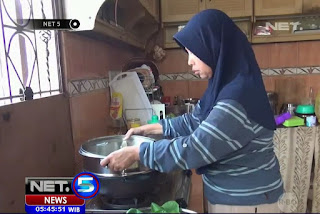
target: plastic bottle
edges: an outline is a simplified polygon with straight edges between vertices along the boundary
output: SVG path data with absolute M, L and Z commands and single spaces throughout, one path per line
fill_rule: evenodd
M 282 114 L 277 116 L 275 119 L 276 125 L 279 125 L 283 123 L 287 120 L 291 118 L 292 117 L 290 113 L 288 112 L 286 112 Z
M 319 91 L 316 97 L 315 102 L 315 113 L 318 119 L 319 124 L 320 122 L 320 91 Z
M 157 115 L 153 115 L 150 121 L 149 119 L 147 122 L 149 124 L 153 124 L 158 123 L 159 119 Z
M 314 92 L 312 87 L 310 87 L 309 96 L 309 103 L 307 104 L 314 105 L 315 103 Z

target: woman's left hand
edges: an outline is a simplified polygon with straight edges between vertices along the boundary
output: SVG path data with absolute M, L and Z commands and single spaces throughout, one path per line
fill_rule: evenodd
M 110 170 L 115 171 L 121 171 L 131 166 L 135 161 L 139 161 L 139 147 L 137 146 L 128 146 L 111 153 L 104 159 L 100 162 L 101 167 L 102 166 L 106 166 L 107 165 Z

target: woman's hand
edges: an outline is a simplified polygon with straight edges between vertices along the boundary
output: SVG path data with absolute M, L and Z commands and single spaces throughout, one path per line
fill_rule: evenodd
M 127 140 L 128 139 L 133 135 L 144 135 L 144 133 L 143 128 L 139 127 L 135 127 L 137 128 L 130 128 L 127 132 L 124 138 L 123 139 L 123 140 Z
M 113 171 L 121 171 L 131 166 L 134 162 L 139 161 L 139 146 L 128 146 L 114 152 L 113 152 L 100 162 L 101 167 L 102 166 L 104 166 L 108 165 L 108 168 Z
M 123 140 L 126 140 L 131 137 L 129 136 L 136 135 L 142 135 L 144 136 L 152 134 L 159 135 L 159 134 L 163 134 L 162 125 L 160 124 L 147 124 L 149 125 L 144 125 L 139 127 L 133 128 L 130 129 L 126 134 Z

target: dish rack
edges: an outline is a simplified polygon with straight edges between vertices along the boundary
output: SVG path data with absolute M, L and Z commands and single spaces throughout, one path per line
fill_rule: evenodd
M 110 80 L 109 85 L 112 92 L 112 86 L 110 86 L 110 82 L 117 76 L 119 81 L 126 76 L 121 74 L 125 73 L 132 77 L 130 73 L 137 72 L 137 76 L 141 83 L 141 85 L 133 88 L 138 89 L 139 93 L 144 93 L 149 101 L 151 105 L 145 103 L 147 102 L 145 98 L 138 98 L 145 104 L 141 105 L 135 105 L 131 108 L 123 108 L 123 114 L 122 118 L 115 122 L 114 121 L 115 127 L 119 127 L 119 133 L 123 132 L 123 128 L 127 128 L 127 119 L 132 119 L 135 115 L 138 119 L 140 114 L 144 111 L 146 115 L 150 115 L 150 118 L 147 119 L 150 120 L 152 115 L 156 114 L 151 104 L 159 104 L 156 100 L 160 101 L 163 94 L 160 86 L 157 82 L 159 79 L 159 73 L 157 65 L 151 61 L 143 58 L 132 58 L 122 67 L 121 71 L 113 72 L 112 75 L 109 73 Z M 132 82 L 138 83 L 135 78 L 123 85 L 127 85 L 128 91 Z M 144 119 L 141 124 L 148 122 Z M 132 101 L 132 95 L 128 99 Z M 127 90 L 122 90 L 125 94 Z M 126 117 L 127 114 L 131 117 Z
M 125 72 L 136 72 L 142 85 L 145 92 L 151 104 L 152 103 L 156 100 L 159 99 L 160 95 L 159 96 L 160 90 L 160 86 L 157 85 L 156 82 L 155 78 L 151 71 L 149 69 L 145 68 L 134 68 L 136 69 L 131 69 Z
M 151 60 L 149 60 L 143 57 L 134 57 L 130 59 L 129 59 L 127 63 L 126 62 L 122 68 L 122 72 L 133 71 L 137 71 L 140 80 L 142 84 L 146 94 L 151 104 L 152 103 L 158 103 L 154 101 L 156 100 L 160 101 L 163 95 L 161 88 L 158 82 L 159 78 L 159 70 L 157 65 Z
M 139 118 L 141 121 L 141 125 L 147 124 L 148 120 L 150 120 L 154 112 L 153 111 L 151 104 L 146 95 L 145 90 L 151 88 L 154 83 L 148 76 L 146 71 L 139 70 L 138 72 L 126 71 L 128 72 L 122 72 L 114 77 L 112 81 L 109 82 L 111 92 L 117 92 L 122 94 L 123 100 L 123 107 L 122 122 L 120 118 L 117 122 L 119 123 L 119 128 L 120 128 L 119 132 L 122 132 L 122 128 L 126 126 L 128 119 Z M 138 73 L 143 77 L 142 82 L 139 77 Z

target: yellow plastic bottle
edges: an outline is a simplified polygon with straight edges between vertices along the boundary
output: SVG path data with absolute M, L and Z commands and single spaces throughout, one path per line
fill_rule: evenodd
M 122 116 L 123 97 L 121 93 L 114 92 L 112 93 L 111 102 L 110 111 L 110 115 L 112 119 L 117 120 L 121 118 Z
M 320 91 L 319 91 L 316 97 L 315 102 L 315 113 L 318 119 L 319 124 L 320 122 Z

